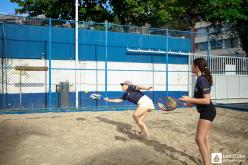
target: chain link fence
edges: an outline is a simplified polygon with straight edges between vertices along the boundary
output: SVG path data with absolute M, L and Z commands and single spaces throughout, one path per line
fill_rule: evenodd
M 126 101 L 120 104 L 107 103 L 102 100 L 97 101 L 89 99 L 89 95 L 93 93 L 98 93 L 106 97 L 115 98 L 119 98 L 124 93 L 121 89 L 120 83 L 126 80 L 131 80 L 135 85 L 150 86 L 154 87 L 152 91 L 143 91 L 156 103 L 160 96 L 171 95 L 178 98 L 183 95 L 192 95 L 192 90 L 194 83 L 194 77 L 191 73 L 191 63 L 194 58 L 202 56 L 205 58 L 210 57 L 211 51 L 210 41 L 206 49 L 201 48 L 199 37 L 205 37 L 206 33 L 173 30 L 131 26 L 124 26 L 108 23 L 82 22 L 78 22 L 78 40 L 76 41 L 75 34 L 75 22 L 68 20 L 57 20 L 41 18 L 36 18 L 2 15 L 0 16 L 1 56 L 1 85 L 0 94 L 1 110 L 24 112 L 30 111 L 35 112 L 89 110 L 114 110 L 131 109 L 135 107 Z M 209 61 L 214 75 L 226 75 L 227 70 L 222 68 L 224 64 L 226 68 L 233 68 L 235 63 L 235 73 L 246 78 L 247 76 L 247 58 L 235 58 L 229 64 L 228 58 L 212 56 Z M 78 43 L 78 59 L 75 54 L 76 42 Z M 240 77 L 240 90 L 245 87 L 242 83 L 244 80 Z M 248 97 L 244 94 L 238 97 Z M 216 94 L 212 97 L 218 99 Z

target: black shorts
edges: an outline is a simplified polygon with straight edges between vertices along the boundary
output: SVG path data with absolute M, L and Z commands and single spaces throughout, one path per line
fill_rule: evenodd
M 214 106 L 215 105 L 212 105 L 210 106 L 206 109 L 199 111 L 200 115 L 200 119 L 203 119 L 208 120 L 212 122 L 215 118 L 216 114 L 216 110 Z

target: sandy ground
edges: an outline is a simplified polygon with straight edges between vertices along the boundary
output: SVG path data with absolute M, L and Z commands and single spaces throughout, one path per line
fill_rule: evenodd
M 196 129 L 196 125 L 199 115 L 196 110 L 190 109 L 179 109 L 171 112 L 163 112 L 161 111 L 151 112 L 146 121 L 149 127 L 151 135 L 150 139 L 142 139 L 133 133 L 137 128 L 131 116 L 134 111 L 108 112 L 95 112 L 61 113 L 31 114 L 19 115 L 0 115 L 0 165 L 62 165 L 66 164 L 79 165 L 110 165 L 114 164 L 127 165 L 173 165 L 186 164 L 188 165 L 201 164 L 201 159 L 194 138 Z M 236 153 L 245 154 L 246 158 L 240 163 L 234 162 L 230 163 L 226 162 L 222 164 L 248 164 L 248 112 L 242 112 L 218 108 L 217 111 L 217 116 L 212 128 L 212 142 L 213 152 L 221 152 L 227 154 L 232 154 Z

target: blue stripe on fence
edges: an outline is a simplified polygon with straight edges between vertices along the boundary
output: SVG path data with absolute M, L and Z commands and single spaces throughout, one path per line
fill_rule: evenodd
M 9 58 L 26 59 L 35 59 L 48 58 L 49 36 L 49 27 L 37 26 L 23 25 L 5 24 L 5 39 L 6 52 L 5 57 Z M 122 62 L 165 63 L 165 56 L 155 56 L 152 54 L 141 55 L 143 54 L 127 54 L 127 48 L 135 48 L 161 50 L 166 50 L 166 37 L 162 36 L 148 36 L 139 34 L 135 34 L 112 32 L 108 32 L 108 61 L 118 62 Z M 104 61 L 105 55 L 105 31 L 97 31 L 79 30 L 79 60 L 96 61 Z M 62 28 L 52 27 L 51 35 L 52 41 L 51 49 L 52 53 L 52 60 L 74 60 L 74 30 L 70 28 Z M 168 37 L 168 51 L 178 51 L 187 52 L 191 51 L 191 39 L 176 38 Z M 171 55 L 169 58 L 169 63 L 183 64 L 187 63 L 187 56 Z M 1 44 L 3 40 L 1 36 Z
M 15 109 L 22 108 L 24 109 L 47 108 L 49 103 L 49 97 L 48 93 L 23 93 L 22 96 L 22 106 L 24 107 L 20 107 L 20 99 L 19 94 L 0 94 L 1 99 L 0 101 L 4 100 L 5 103 L 1 102 L 0 107 L 0 109 Z M 105 102 L 102 100 L 97 101 L 89 99 L 89 95 L 96 92 L 91 92 L 87 93 L 83 92 L 80 92 L 79 95 L 80 100 L 79 101 L 79 106 L 81 107 L 96 106 L 104 106 Z M 143 93 L 149 96 L 149 97 L 153 99 L 154 103 L 156 103 L 159 98 L 163 96 L 165 96 L 166 92 L 164 91 L 152 91 L 150 92 L 145 92 Z M 52 103 L 52 107 L 50 108 L 59 108 L 59 93 L 51 93 L 52 98 L 51 103 Z M 184 91 L 169 91 L 169 95 L 178 98 L 183 95 L 188 95 L 188 92 Z M 113 91 L 109 92 L 108 93 L 108 97 L 113 98 L 120 98 L 120 96 L 124 93 L 120 91 Z M 75 93 L 71 92 L 69 94 L 69 107 L 75 107 Z M 114 106 L 121 105 L 119 106 L 134 105 L 130 103 L 125 101 L 125 102 L 118 104 L 114 103 L 110 103 L 107 105 L 112 106 Z M 98 93 L 104 95 L 104 92 L 100 92 Z

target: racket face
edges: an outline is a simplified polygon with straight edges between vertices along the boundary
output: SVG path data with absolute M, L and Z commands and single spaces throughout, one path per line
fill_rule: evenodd
M 159 109 L 165 111 L 171 111 L 176 109 L 177 107 L 177 101 L 174 97 L 170 96 L 166 97 L 162 97 L 159 99 L 157 104 Z
M 100 94 L 91 94 L 89 97 L 90 99 L 95 100 L 99 100 L 103 98 Z

